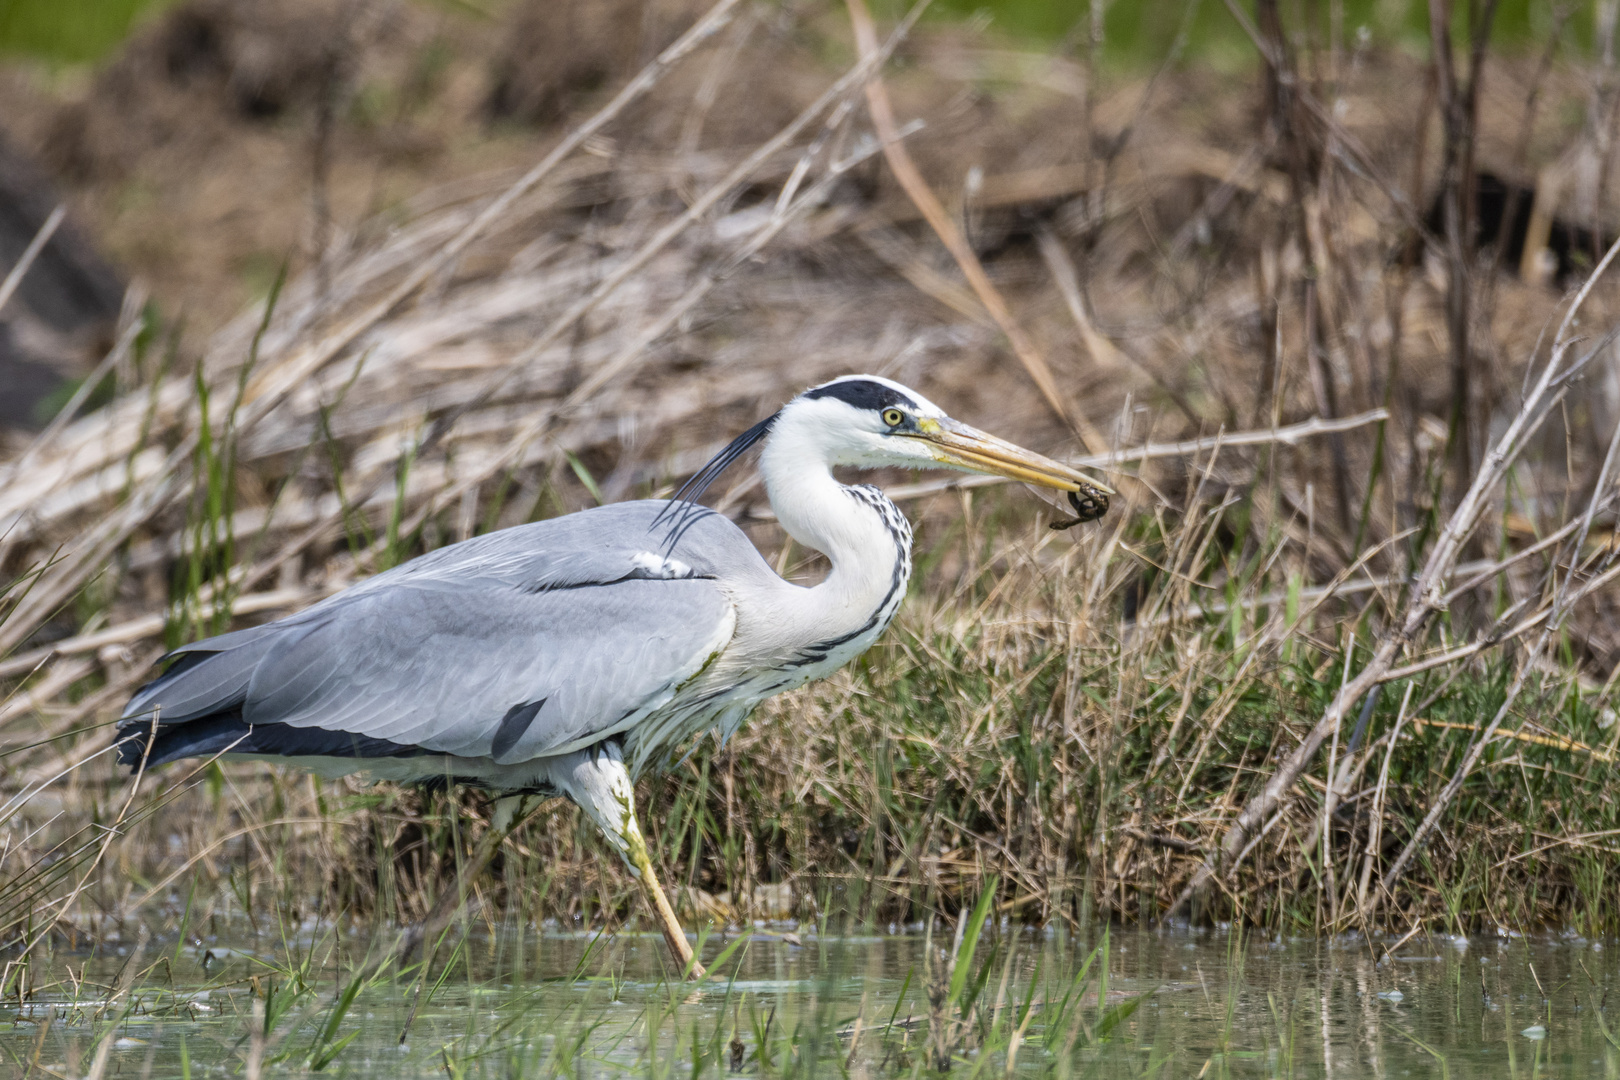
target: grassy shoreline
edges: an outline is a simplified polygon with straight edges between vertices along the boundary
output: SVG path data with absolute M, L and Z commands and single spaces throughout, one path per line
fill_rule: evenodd
M 1005 496 L 1007 533 L 922 535 L 918 561 L 931 565 L 889 636 L 840 675 L 766 704 L 726 747 L 705 736 L 670 774 L 644 780 L 639 791 L 657 862 L 686 918 L 729 926 L 764 917 L 869 927 L 958 911 L 997 877 L 997 910 L 1025 923 L 1157 922 L 1277 757 L 1320 715 L 1346 665 L 1345 648 L 1369 649 L 1338 620 L 1320 619 L 1341 645 L 1307 628 L 1269 651 L 1253 641 L 1268 609 L 1233 605 L 1240 618 L 1173 618 L 1137 580 L 1136 610 L 1158 620 L 1119 620 L 1129 574 L 1087 599 L 1096 570 L 1083 543 L 1045 560 L 1029 550 L 1045 538 L 1021 520 L 1021 495 Z M 1615 728 L 1580 692 L 1552 674 L 1522 694 L 1504 739 L 1467 782 L 1393 904 L 1370 909 L 1358 885 L 1371 841 L 1380 874 L 1506 691 L 1511 669 L 1499 658 L 1389 684 L 1377 699 L 1325 841 L 1320 834 L 1325 782 L 1313 776 L 1223 888 L 1180 919 L 1233 922 L 1281 934 L 1363 932 L 1418 923 L 1454 934 L 1553 927 L 1601 937 L 1620 930 L 1620 911 L 1606 881 L 1617 812 L 1607 787 Z M 19 868 L 76 848 L 48 875 L 62 886 L 96 853 L 113 873 L 94 881 L 66 921 L 143 919 L 140 896 L 162 908 L 182 895 L 231 911 L 329 912 L 402 925 L 425 914 L 488 819 L 489 799 L 476 793 L 434 794 L 315 779 L 258 764 L 174 765 L 144 778 L 136 817 L 102 853 L 90 823 L 114 816 L 127 785 L 102 759 L 26 807 L 31 857 L 13 849 Z M 519 832 L 487 879 L 469 883 L 490 906 L 485 918 L 617 927 L 640 913 L 634 882 L 572 806 L 558 805 Z M 15 933 L 30 902 L 12 886 L 2 898 Z M 938 567 L 962 566 L 952 589 Z M 1339 876 L 1324 874 L 1323 850 Z

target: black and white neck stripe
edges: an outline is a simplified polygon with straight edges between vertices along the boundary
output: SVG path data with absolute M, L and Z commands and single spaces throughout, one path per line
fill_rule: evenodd
M 908 520 L 900 509 L 876 487 L 871 485 L 859 485 L 843 489 L 847 495 L 877 513 L 894 547 L 894 563 L 889 588 L 869 618 L 859 627 L 851 632 L 818 642 L 799 651 L 791 666 L 795 667 L 821 663 L 838 647 L 874 631 L 881 632 L 893 618 L 904 597 L 911 570 L 912 529 Z

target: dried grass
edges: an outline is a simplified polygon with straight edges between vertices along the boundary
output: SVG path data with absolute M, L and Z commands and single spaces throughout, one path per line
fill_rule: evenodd
M 114 921 L 189 904 L 186 880 L 216 913 L 265 902 L 406 922 L 424 916 L 451 879 L 480 799 L 320 784 L 259 766 L 207 765 L 118 777 L 104 750 L 124 696 L 160 646 L 302 606 L 399 559 L 492 527 L 670 488 L 728 436 L 820 378 L 877 369 L 918 386 L 961 416 L 1061 453 L 1071 438 L 1066 418 L 1095 432 L 1123 495 L 1108 519 L 1077 536 L 1049 532 L 1020 493 L 952 480 L 894 487 L 919 516 L 918 582 L 897 629 L 865 659 L 826 683 L 772 701 L 725 747 L 703 742 L 674 774 L 649 786 L 647 818 L 662 823 L 657 855 L 693 910 L 724 920 L 780 912 L 894 920 L 975 896 L 999 874 L 999 911 L 1031 920 L 1239 918 L 1281 929 L 1620 923 L 1613 898 L 1595 887 L 1613 867 L 1614 807 L 1603 793 L 1618 734 L 1609 701 L 1620 641 L 1613 632 L 1612 357 L 1567 316 L 1555 290 L 1456 266 L 1416 210 L 1437 168 L 1408 99 L 1423 73 L 1409 61 L 1360 53 L 1333 95 L 1303 87 L 1255 132 L 1250 95 L 1213 74 L 1167 70 L 1160 78 L 1096 81 L 1086 64 L 990 49 L 951 30 L 911 37 L 904 74 L 886 78 L 919 178 L 943 196 L 984 275 L 967 288 L 931 230 L 881 171 L 862 92 L 873 62 L 828 74 L 794 119 L 749 149 L 712 149 L 689 130 L 636 140 L 692 88 L 689 69 L 748 61 L 762 15 L 722 3 L 691 58 L 665 57 L 527 176 L 471 179 L 337 249 L 215 336 L 194 371 L 169 363 L 151 331 L 127 319 L 138 372 L 110 405 L 56 429 L 0 467 L 0 571 L 7 575 L 0 925 L 5 941 L 99 932 Z M 616 920 L 629 910 L 626 877 L 567 806 L 550 809 L 504 851 L 485 913 Z M 1498 462 L 1459 471 L 1443 368 L 1459 331 L 1445 304 L 1447 274 L 1475 292 L 1464 352 L 1473 365 L 1470 427 Z M 789 574 L 814 575 L 817 561 L 783 543 L 747 476 L 719 501 Z M 1546 70 L 1493 56 L 1502 87 L 1538 77 L 1541 100 L 1580 101 L 1580 63 Z M 1054 385 L 1043 395 L 997 337 L 985 297 L 1002 297 Z M 1574 153 L 1512 138 L 1522 111 L 1482 114 L 1478 155 Z M 749 86 L 723 77 L 694 84 L 711 115 L 745 108 Z M 1619 296 L 1606 280 L 1583 298 L 1582 327 L 1607 327 Z M 963 78 L 1006 80 L 978 104 L 963 99 Z

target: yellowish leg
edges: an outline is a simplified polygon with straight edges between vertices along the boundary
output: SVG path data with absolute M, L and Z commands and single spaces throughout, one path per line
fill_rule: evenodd
M 643 838 L 635 820 L 631 817 L 622 833 L 626 844 L 628 861 L 636 870 L 669 947 L 690 981 L 702 978 L 707 972 L 697 961 L 671 906 L 657 878 Z
M 634 786 L 617 743 L 610 742 L 555 760 L 550 781 L 589 813 L 606 834 L 619 847 L 627 864 L 638 875 L 670 950 L 690 979 L 699 979 L 707 973 L 697 962 L 667 898 L 659 884 L 635 813 Z

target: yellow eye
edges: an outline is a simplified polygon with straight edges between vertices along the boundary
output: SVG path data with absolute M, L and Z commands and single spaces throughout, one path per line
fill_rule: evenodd
M 882 418 L 885 423 L 891 427 L 898 427 L 904 422 L 904 414 L 898 408 L 890 408 L 884 410 L 882 414 Z

